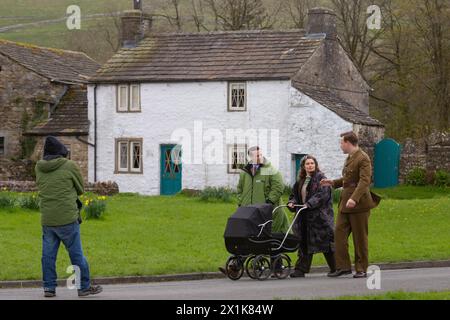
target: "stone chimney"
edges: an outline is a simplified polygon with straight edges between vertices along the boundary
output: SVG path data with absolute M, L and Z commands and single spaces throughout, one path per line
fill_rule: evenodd
M 326 8 L 317 7 L 309 10 L 308 15 L 308 21 L 306 29 L 306 33 L 309 35 L 326 34 L 326 39 L 333 40 L 337 40 L 337 19 L 336 15 L 333 10 Z
M 140 10 L 130 10 L 123 12 L 121 18 L 121 46 L 125 48 L 131 48 L 136 47 L 139 43 L 150 31 L 152 23 L 151 15 L 145 13 Z

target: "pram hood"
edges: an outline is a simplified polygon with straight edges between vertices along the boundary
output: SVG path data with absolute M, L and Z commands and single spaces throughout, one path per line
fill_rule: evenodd
M 272 214 L 273 206 L 269 204 L 261 204 L 259 205 L 254 205 L 243 207 L 239 207 L 233 215 L 228 220 L 224 235 L 225 238 L 241 238 L 258 237 L 256 236 L 264 237 L 271 237 L 272 219 Z M 260 226 L 264 224 L 264 227 Z

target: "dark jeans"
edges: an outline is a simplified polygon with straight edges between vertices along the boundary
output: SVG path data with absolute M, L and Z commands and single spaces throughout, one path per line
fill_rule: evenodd
M 74 223 L 62 226 L 51 227 L 45 226 L 42 227 L 43 233 L 42 262 L 43 282 L 44 290 L 54 291 L 57 285 L 56 260 L 58 251 L 61 241 L 62 241 L 69 254 L 70 259 L 73 266 L 78 266 L 80 270 L 80 277 L 81 281 L 79 289 L 84 290 L 90 287 L 90 277 L 89 266 L 87 261 L 83 254 L 81 242 L 79 222 L 74 222 Z

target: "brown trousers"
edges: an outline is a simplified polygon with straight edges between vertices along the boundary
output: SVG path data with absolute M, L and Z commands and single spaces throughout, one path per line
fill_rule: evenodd
M 355 272 L 366 272 L 368 267 L 368 222 L 370 214 L 370 211 L 360 213 L 338 213 L 335 229 L 335 250 L 336 268 L 340 270 L 351 270 L 351 262 L 348 250 L 348 239 L 351 232 L 352 234 L 355 254 Z

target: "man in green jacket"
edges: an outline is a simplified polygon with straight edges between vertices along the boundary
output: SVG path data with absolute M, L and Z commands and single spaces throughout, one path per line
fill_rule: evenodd
M 282 196 L 284 189 L 284 185 L 282 177 L 279 171 L 272 166 L 263 155 L 259 147 L 255 146 L 248 149 L 248 154 L 250 161 L 242 170 L 240 174 L 237 190 L 238 206 L 246 206 L 256 204 L 271 204 L 275 207 L 280 205 Z M 279 208 L 273 213 L 272 232 L 277 233 L 286 233 L 289 228 L 289 220 L 283 208 Z M 227 272 L 225 268 L 219 267 L 220 271 L 225 274 Z
M 77 165 L 73 161 L 66 159 L 68 152 L 65 146 L 53 137 L 47 137 L 44 146 L 44 157 L 36 165 L 36 182 L 39 192 L 41 219 L 43 234 L 42 259 L 44 297 L 56 297 L 57 276 L 55 267 L 58 250 L 62 241 L 68 252 L 77 277 L 78 296 L 82 297 L 102 292 L 102 286 L 91 286 L 89 266 L 82 250 L 77 202 L 78 196 L 84 193 L 83 180 Z
M 248 154 L 250 158 L 250 162 L 242 169 L 237 187 L 238 199 L 238 206 L 246 206 L 256 204 L 271 204 L 275 207 L 280 205 L 280 200 L 284 190 L 283 180 L 281 174 L 264 158 L 260 149 L 256 146 L 249 149 Z M 286 214 L 282 208 L 278 208 L 273 215 L 272 232 L 279 232 L 286 233 L 289 228 L 289 222 Z

